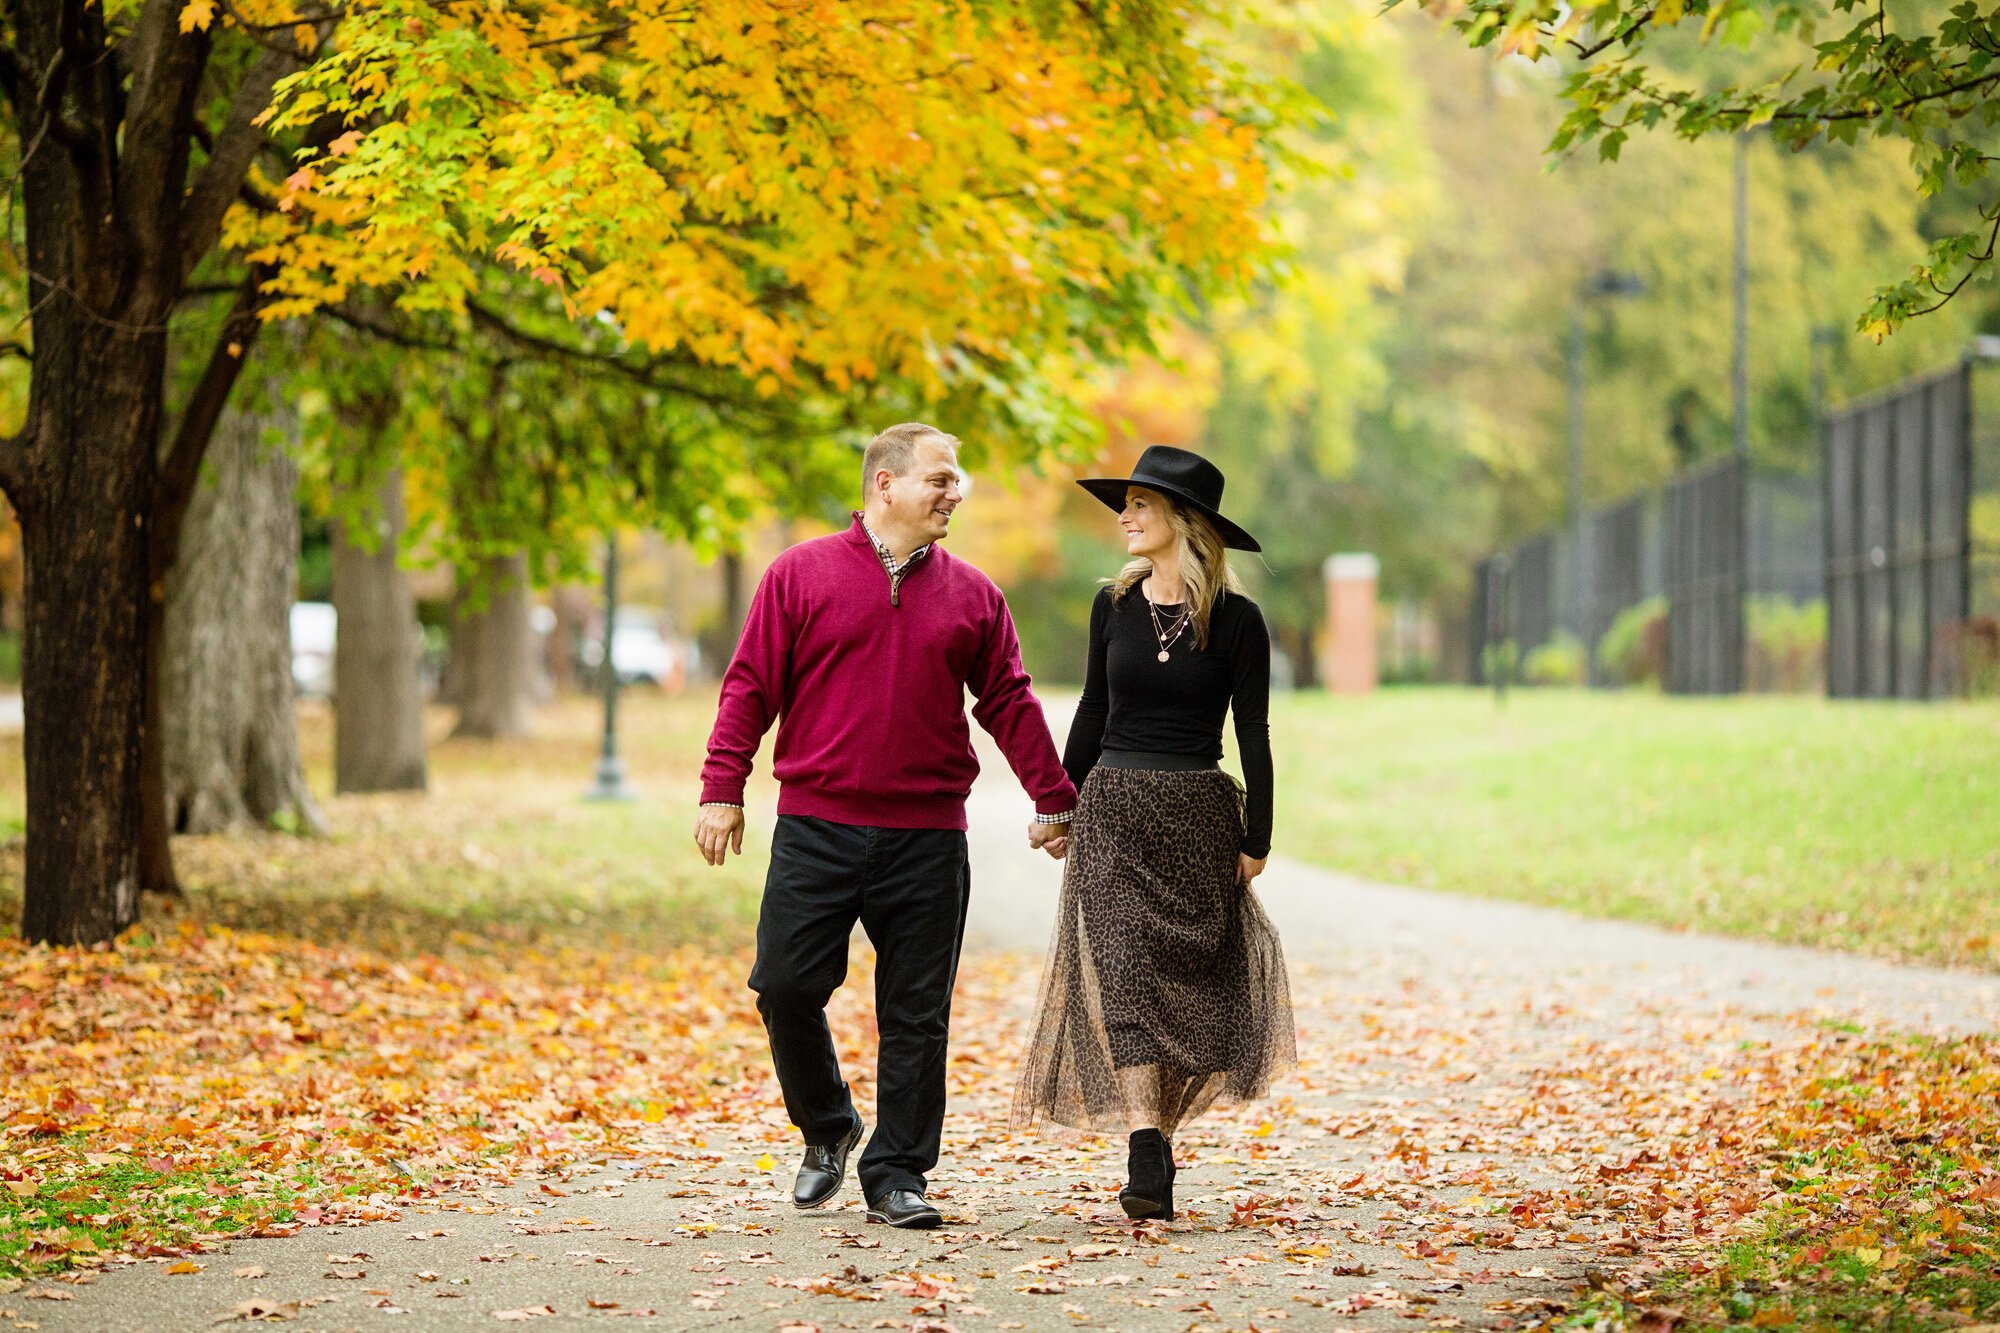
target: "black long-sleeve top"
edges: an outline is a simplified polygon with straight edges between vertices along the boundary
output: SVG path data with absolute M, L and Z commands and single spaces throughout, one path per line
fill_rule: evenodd
M 1160 649 L 1142 586 L 1134 586 L 1117 602 L 1108 587 L 1100 591 L 1092 607 L 1085 686 L 1066 743 L 1063 765 L 1079 790 L 1105 749 L 1160 753 L 1217 761 L 1223 754 L 1222 731 L 1225 713 L 1233 712 L 1246 792 L 1246 829 L 1241 851 L 1256 858 L 1269 855 L 1272 830 L 1273 774 L 1268 721 L 1270 654 L 1268 631 L 1259 607 L 1246 596 L 1225 591 L 1212 609 L 1207 644 L 1197 649 L 1191 626 L 1172 647 L 1168 663 L 1156 660 Z

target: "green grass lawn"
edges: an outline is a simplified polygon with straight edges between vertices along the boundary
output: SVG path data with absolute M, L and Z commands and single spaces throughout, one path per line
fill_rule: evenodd
M 1988 969 L 2000 967 L 2000 702 L 1904 705 L 1779 696 L 1684 700 L 1643 693 L 1517 691 L 1499 708 L 1489 692 L 1430 688 L 1386 690 L 1362 700 L 1303 693 L 1273 701 L 1277 777 L 1276 850 L 1371 878 L 1741 935 L 1761 936 Z

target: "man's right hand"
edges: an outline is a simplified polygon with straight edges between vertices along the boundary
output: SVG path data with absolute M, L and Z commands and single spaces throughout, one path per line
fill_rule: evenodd
M 710 805 L 700 809 L 694 833 L 695 841 L 710 866 L 723 866 L 730 851 L 741 855 L 746 814 L 740 808 Z

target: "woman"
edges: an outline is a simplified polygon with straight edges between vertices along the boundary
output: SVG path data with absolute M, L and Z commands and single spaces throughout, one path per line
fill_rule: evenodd
M 1017 1125 L 1048 1118 L 1074 1127 L 1129 1130 L 1129 1175 L 1119 1199 L 1128 1217 L 1173 1217 L 1173 1131 L 1218 1098 L 1241 1101 L 1264 1094 L 1274 1073 L 1295 1061 L 1293 1018 L 1279 940 L 1248 886 L 1265 867 L 1270 845 L 1273 782 L 1267 718 L 1270 649 L 1260 610 L 1237 588 L 1224 547 L 1257 551 L 1255 539 L 1219 512 L 1224 478 L 1212 463 L 1183 449 L 1147 448 L 1131 477 L 1079 483 L 1118 513 L 1131 562 L 1099 594 L 1092 609 L 1086 683 L 1065 748 L 1065 767 L 1082 794 L 1066 848 L 1065 881 L 1032 1040 L 1013 1108 Z M 1225 712 L 1233 711 L 1247 790 L 1218 768 Z

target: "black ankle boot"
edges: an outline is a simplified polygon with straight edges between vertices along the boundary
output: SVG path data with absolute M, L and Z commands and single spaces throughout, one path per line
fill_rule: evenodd
M 1173 1186 L 1174 1166 L 1169 1147 L 1160 1130 L 1148 1127 L 1130 1135 L 1128 1154 L 1128 1181 L 1120 1193 L 1119 1200 L 1127 1216 L 1136 1219 L 1152 1218 L 1171 1219 L 1173 1215 Z

